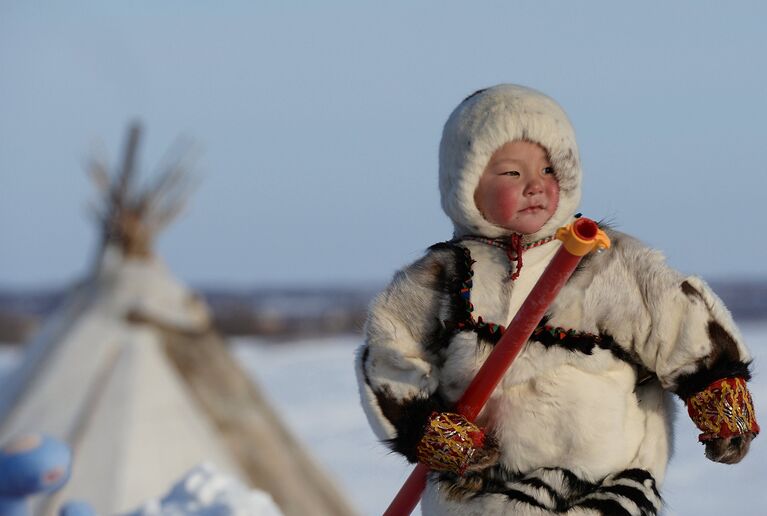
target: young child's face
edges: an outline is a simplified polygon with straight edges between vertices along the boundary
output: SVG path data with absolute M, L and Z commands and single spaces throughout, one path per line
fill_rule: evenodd
M 474 195 L 475 203 L 485 219 L 492 223 L 517 233 L 526 234 L 535 233 L 546 223 L 556 210 L 559 198 L 559 186 L 545 150 L 538 144 L 520 140 L 515 140 L 504 145 L 495 152 L 489 161 L 481 177 Z

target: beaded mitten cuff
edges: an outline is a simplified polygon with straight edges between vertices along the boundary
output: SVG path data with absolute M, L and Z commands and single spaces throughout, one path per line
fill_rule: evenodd
M 418 461 L 436 471 L 449 471 L 462 475 L 470 464 L 477 450 L 483 447 L 485 443 L 485 435 L 484 431 L 460 414 L 442 412 L 440 413 L 435 412 L 431 416 L 427 424 L 424 435 L 418 445 L 417 450 Z
M 704 442 L 718 438 L 726 438 L 749 433 L 758 434 L 760 430 L 756 420 L 751 396 L 746 386 L 746 381 L 740 377 L 721 379 L 711 384 L 705 389 L 691 396 L 687 400 L 688 413 L 695 424 L 702 432 L 699 437 L 700 442 Z

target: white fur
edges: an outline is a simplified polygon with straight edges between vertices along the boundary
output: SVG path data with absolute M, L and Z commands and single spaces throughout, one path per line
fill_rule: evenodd
M 396 435 L 396 431 L 394 427 L 383 414 L 376 399 L 375 395 L 371 387 L 366 383 L 364 375 L 364 365 L 362 362 L 363 348 L 360 348 L 355 356 L 355 372 L 357 380 L 361 402 L 363 409 L 375 435 L 382 440 L 393 439 Z
M 649 471 L 660 485 L 671 452 L 671 411 L 667 390 L 676 387 L 679 376 L 693 371 L 714 350 L 706 326 L 715 320 L 735 339 L 741 360 L 750 359 L 729 313 L 700 278 L 686 278 L 700 296 L 686 294 L 681 287 L 685 278 L 665 265 L 662 255 L 625 235 L 612 231 L 613 248 L 589 259 L 582 270 L 567 283 L 549 308 L 550 324 L 589 333 L 610 335 L 635 364 L 619 359 L 609 350 L 595 347 L 590 354 L 528 341 L 481 413 L 477 423 L 490 428 L 499 441 L 502 464 L 511 471 L 534 476 L 551 475 L 541 468 L 567 468 L 584 480 L 607 485 L 611 475 L 632 467 Z M 387 392 L 397 403 L 438 394 L 447 401 L 456 402 L 492 349 L 471 332 L 456 333 L 444 348 L 436 350 L 425 345 L 445 321 L 451 299 L 439 284 L 455 256 L 442 251 L 431 251 L 426 257 L 400 272 L 372 306 L 366 329 L 365 364 L 358 357 L 358 375 L 363 406 L 379 438 L 390 439 L 396 431 L 377 405 L 376 393 Z M 506 142 L 522 138 L 541 144 L 548 152 L 560 186 L 560 202 L 554 215 L 537 234 L 524 236 L 526 241 L 546 237 L 572 218 L 580 198 L 581 171 L 573 129 L 560 107 L 545 95 L 520 86 L 499 85 L 461 102 L 445 124 L 440 150 L 440 186 L 443 208 L 454 223 L 456 237 L 474 233 L 493 238 L 509 233 L 483 219 L 474 203 L 474 190 L 491 155 Z M 508 278 L 510 264 L 504 250 L 468 239 L 464 244 L 472 253 L 474 274 L 471 295 L 475 319 L 506 325 L 555 253 L 556 242 L 524 252 L 521 275 L 513 284 Z M 424 514 L 499 515 L 541 515 L 554 513 L 495 495 L 486 495 L 459 503 L 448 500 L 437 484 L 430 481 L 422 505 Z M 642 490 L 654 505 L 661 506 L 650 487 L 628 479 L 617 480 Z M 659 380 L 637 387 L 638 373 L 654 372 Z M 627 498 L 614 498 L 630 512 L 638 510 Z M 572 516 L 596 513 L 580 508 L 565 513 Z M 615 497 L 607 492 L 596 492 L 593 499 Z M 555 491 L 566 487 L 554 479 L 550 484 Z M 545 505 L 547 495 L 535 496 Z
M 474 204 L 474 194 L 480 178 L 492 154 L 506 143 L 514 140 L 525 139 L 539 144 L 547 151 L 560 187 L 560 200 L 556 212 L 540 231 L 525 238 L 533 240 L 550 234 L 572 216 L 580 201 L 580 185 L 581 177 L 580 162 L 574 131 L 565 113 L 554 100 L 532 89 L 512 84 L 504 84 L 490 88 L 462 102 L 452 113 L 444 126 L 439 155 L 439 180 L 443 209 L 455 224 L 455 235 L 478 234 L 490 237 L 505 236 L 510 232 L 485 220 Z
M 566 467 L 585 480 L 597 482 L 612 473 L 631 468 L 647 469 L 661 484 L 670 452 L 672 412 L 667 394 L 660 387 L 675 387 L 678 375 L 692 370 L 713 349 L 705 327 L 713 319 L 729 330 L 735 327 L 727 312 L 699 279 L 689 280 L 705 297 L 705 303 L 688 296 L 681 291 L 682 276 L 666 267 L 661 256 L 628 237 L 612 231 L 613 248 L 591 259 L 572 281 L 566 285 L 550 308 L 551 324 L 583 331 L 608 333 L 645 368 L 656 373 L 660 380 L 636 388 L 637 368 L 596 347 L 591 355 L 558 347 L 548 349 L 536 342 L 528 342 L 480 415 L 478 423 L 492 428 L 500 443 L 503 463 L 512 471 L 531 471 L 543 467 Z M 401 275 L 373 308 L 368 329 L 369 358 L 365 372 L 371 386 L 388 385 L 402 401 L 415 393 L 440 393 L 449 401 L 456 401 L 491 350 L 477 341 L 476 333 L 459 332 L 440 355 L 434 356 L 419 346 L 415 335 L 423 335 L 431 317 L 414 310 L 414 298 L 431 305 L 444 294 L 417 284 L 425 278 L 421 269 Z M 472 296 L 475 317 L 497 323 L 496 315 L 508 309 L 513 290 L 507 281 L 508 263 L 502 263 L 503 250 L 470 241 L 475 272 Z M 515 514 L 516 502 L 508 507 L 491 495 L 459 509 L 441 498 L 439 492 L 431 492 L 432 500 L 424 505 L 446 514 L 471 513 L 474 504 L 478 514 Z M 533 275 L 539 264 L 530 260 L 521 271 Z M 381 416 L 380 411 L 367 408 L 371 421 Z M 376 404 L 373 396 L 365 396 L 363 402 Z M 744 360 L 749 359 L 744 347 L 738 342 Z

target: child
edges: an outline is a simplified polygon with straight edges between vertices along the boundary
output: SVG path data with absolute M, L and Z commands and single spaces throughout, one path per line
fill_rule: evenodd
M 412 462 L 425 462 L 431 470 L 422 502 L 423 514 L 488 515 L 656 515 L 661 507 L 660 489 L 670 452 L 672 405 L 669 392 L 682 397 L 699 429 L 707 458 L 728 464 L 741 461 L 758 429 L 745 383 L 749 378 L 749 354 L 725 306 L 699 277 L 683 277 L 665 265 L 662 256 L 627 235 L 607 229 L 613 247 L 601 253 L 588 255 L 562 290 L 474 423 L 450 412 L 533 286 L 561 244 L 552 237 L 557 228 L 573 221 L 580 197 L 581 169 L 573 130 L 564 112 L 553 100 L 533 90 L 515 85 L 500 85 L 473 93 L 454 110 L 444 127 L 439 156 L 439 181 L 443 208 L 454 224 L 454 240 L 432 246 L 423 258 L 399 272 L 372 305 L 366 327 L 366 342 L 359 351 L 356 364 L 363 406 L 376 435 Z M 457 452 L 451 455 L 436 452 L 451 443 Z

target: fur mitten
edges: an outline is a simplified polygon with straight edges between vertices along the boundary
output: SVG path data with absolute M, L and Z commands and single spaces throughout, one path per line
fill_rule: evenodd
M 462 475 L 468 471 L 475 471 L 483 469 L 497 462 L 499 454 L 497 443 L 480 428 L 460 414 L 444 412 L 435 412 L 431 416 L 426 427 L 424 435 L 418 445 L 417 452 L 419 461 L 435 471 L 448 471 Z
M 688 414 L 702 432 L 698 439 L 706 445 L 706 457 L 713 461 L 731 464 L 739 462 L 747 453 L 751 442 L 760 430 L 755 416 L 752 398 L 746 386 L 746 381 L 740 377 L 720 379 L 687 399 Z

